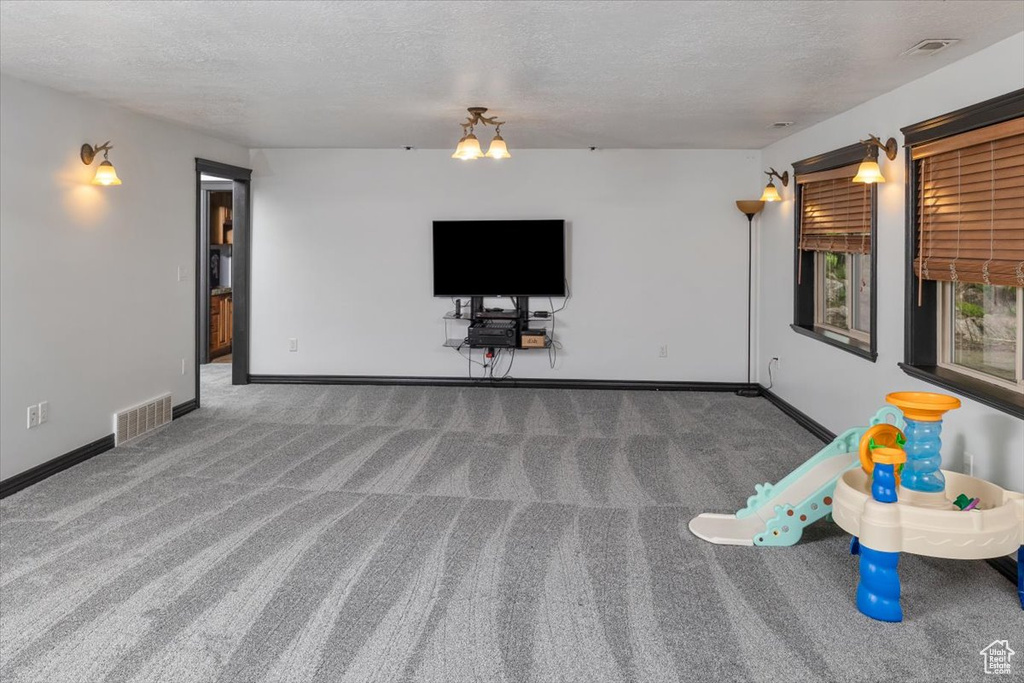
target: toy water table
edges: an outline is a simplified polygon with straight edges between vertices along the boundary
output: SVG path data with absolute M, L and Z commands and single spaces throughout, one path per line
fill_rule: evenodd
M 833 520 L 853 537 L 850 553 L 859 555 L 860 580 L 857 590 L 857 609 L 878 621 L 901 622 L 900 585 L 897 567 L 900 552 L 941 558 L 969 560 L 994 558 L 1018 551 L 1018 560 L 1024 559 L 1024 494 L 1009 491 L 980 479 L 940 469 L 941 426 L 943 413 L 961 406 L 955 397 L 925 392 L 900 392 L 887 395 L 886 401 L 902 410 L 907 428 L 901 432 L 895 425 L 882 424 L 872 427 L 861 437 L 859 454 L 862 467 L 849 470 L 838 480 L 834 493 Z M 1024 572 L 1018 564 L 1018 577 L 1024 577 Z M 1024 592 L 1018 592 L 1024 609 Z

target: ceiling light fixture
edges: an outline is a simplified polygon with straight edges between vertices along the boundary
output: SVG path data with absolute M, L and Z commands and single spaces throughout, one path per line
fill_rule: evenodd
M 80 158 L 85 165 L 91 165 L 98 153 L 102 151 L 104 159 L 98 167 L 91 183 L 96 185 L 111 186 L 121 185 L 122 181 L 117 176 L 116 170 L 112 164 L 108 159 L 108 153 L 112 148 L 109 140 L 103 144 L 95 147 L 87 143 L 82 145 L 80 152 Z
M 859 167 L 857 175 L 853 178 L 852 182 L 865 184 L 884 183 L 885 179 L 881 172 L 878 162 L 878 153 L 879 149 L 885 150 L 888 160 L 895 160 L 898 149 L 897 141 L 893 138 L 889 138 L 884 144 L 876 135 L 870 135 L 868 139 L 860 141 L 866 148 L 866 154 Z
M 786 170 L 781 176 L 773 167 L 764 173 L 769 176 L 769 181 L 765 188 L 759 201 L 766 202 L 777 202 L 783 200 L 773 182 L 773 177 L 779 179 L 784 187 L 788 186 L 789 174 Z
M 463 160 L 474 160 L 485 156 L 495 159 L 506 159 L 511 157 L 506 144 L 500 133 L 500 127 L 506 122 L 497 120 L 497 116 L 491 117 L 484 116 L 488 108 L 484 107 L 468 107 L 469 114 L 466 121 L 460 124 L 463 129 L 463 134 L 451 158 Z M 495 125 L 495 135 L 490 144 L 486 154 L 482 151 L 479 141 L 473 132 L 476 125 Z

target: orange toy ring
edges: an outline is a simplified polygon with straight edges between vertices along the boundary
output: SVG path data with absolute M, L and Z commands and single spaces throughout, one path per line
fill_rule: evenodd
M 903 432 L 892 424 L 882 423 L 869 428 L 860 439 L 859 446 L 859 457 L 862 468 L 870 477 L 873 473 L 874 461 L 872 457 L 870 445 L 873 439 L 876 446 L 898 449 L 900 448 L 897 438 L 905 439 Z M 900 475 L 896 474 L 897 486 Z

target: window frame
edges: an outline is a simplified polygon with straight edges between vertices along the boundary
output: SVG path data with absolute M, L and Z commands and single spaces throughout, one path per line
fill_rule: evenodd
M 987 406 L 1024 419 L 1024 395 L 991 381 L 982 373 L 963 372 L 964 368 L 954 368 L 942 363 L 940 293 L 940 282 L 919 279 L 914 272 L 914 263 L 917 253 L 917 198 L 918 188 L 917 165 L 908 151 L 915 146 L 1024 116 L 1024 89 L 1020 89 L 977 104 L 902 128 L 904 139 L 906 172 L 905 195 L 905 290 L 904 361 L 898 364 L 906 374 L 973 399 Z
M 800 251 L 800 228 L 802 217 L 802 185 L 794 178 L 795 187 L 794 196 L 794 303 L 793 322 L 790 326 L 793 331 L 875 363 L 877 355 L 877 188 L 873 183 L 870 188 L 870 230 L 871 242 L 870 261 L 871 267 L 870 288 L 869 334 L 856 330 L 848 331 L 817 324 L 817 288 L 819 279 L 816 266 L 816 251 Z M 860 142 L 792 163 L 794 175 L 830 170 L 859 163 L 864 157 L 864 147 Z M 797 274 L 802 273 L 802 280 Z

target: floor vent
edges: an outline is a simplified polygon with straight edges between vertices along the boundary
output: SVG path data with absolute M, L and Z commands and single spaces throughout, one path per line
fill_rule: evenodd
M 167 394 L 146 403 L 127 409 L 116 414 L 114 418 L 115 440 L 115 445 L 118 446 L 144 435 L 172 421 L 172 395 Z

